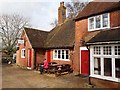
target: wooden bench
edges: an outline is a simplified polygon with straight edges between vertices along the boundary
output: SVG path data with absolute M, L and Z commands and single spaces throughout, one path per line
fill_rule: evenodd
M 72 66 L 68 64 L 64 64 L 59 66 L 58 65 L 56 72 L 55 70 L 55 75 L 58 76 L 59 76 L 63 73 L 65 72 L 70 73 L 74 72 L 73 71 L 71 67 Z

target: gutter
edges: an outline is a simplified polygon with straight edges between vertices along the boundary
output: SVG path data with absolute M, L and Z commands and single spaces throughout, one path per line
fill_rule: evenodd
M 111 44 L 120 44 L 120 41 L 113 41 L 111 42 L 99 42 L 91 43 L 93 42 L 89 43 L 89 42 L 85 44 L 88 45 L 98 45 Z

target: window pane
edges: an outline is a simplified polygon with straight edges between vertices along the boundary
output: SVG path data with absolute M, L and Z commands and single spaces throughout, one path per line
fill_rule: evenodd
M 100 75 L 101 73 L 101 69 L 100 58 L 94 58 L 94 74 Z
M 103 27 L 108 27 L 108 14 L 104 14 L 102 15 L 103 21 Z
M 107 76 L 112 76 L 112 67 L 111 58 L 104 58 L 104 75 Z
M 104 46 L 103 49 L 103 54 L 106 55 L 111 55 L 111 46 Z
M 94 18 L 90 18 L 92 19 L 89 19 L 89 26 L 90 24 L 89 28 L 90 27 L 89 29 L 94 29 Z
M 115 55 L 117 55 L 117 46 L 115 46 Z
M 100 28 L 101 27 L 100 20 L 101 20 L 100 16 L 96 16 L 96 28 Z
M 62 50 L 62 59 L 64 59 L 64 50 Z
M 23 50 L 23 55 L 25 58 L 25 50 Z
M 57 50 L 55 50 L 54 54 L 54 58 L 57 58 Z
M 94 46 L 94 54 L 96 55 L 100 55 L 100 46 L 96 46 L 95 48 Z
M 115 61 L 115 68 L 116 78 L 120 78 L 120 58 L 116 58 Z
M 68 59 L 68 50 L 66 50 L 66 59 Z
M 120 55 L 120 46 L 118 46 L 118 55 Z
M 120 55 L 120 46 L 115 46 L 115 55 Z
M 22 53 L 21 55 L 23 58 L 23 50 L 22 48 L 21 53 Z
M 61 56 L 60 51 L 60 50 L 58 50 L 58 57 L 60 60 L 60 54 Z
M 25 49 L 22 49 L 21 52 L 21 58 L 25 58 Z

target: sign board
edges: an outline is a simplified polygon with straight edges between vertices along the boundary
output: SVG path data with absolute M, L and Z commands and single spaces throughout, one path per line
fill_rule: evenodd
M 18 44 L 24 44 L 24 40 L 18 40 Z

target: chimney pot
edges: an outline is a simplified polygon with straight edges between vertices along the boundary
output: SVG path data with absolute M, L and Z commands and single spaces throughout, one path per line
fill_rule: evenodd
M 60 6 L 64 6 L 64 2 L 60 2 Z

